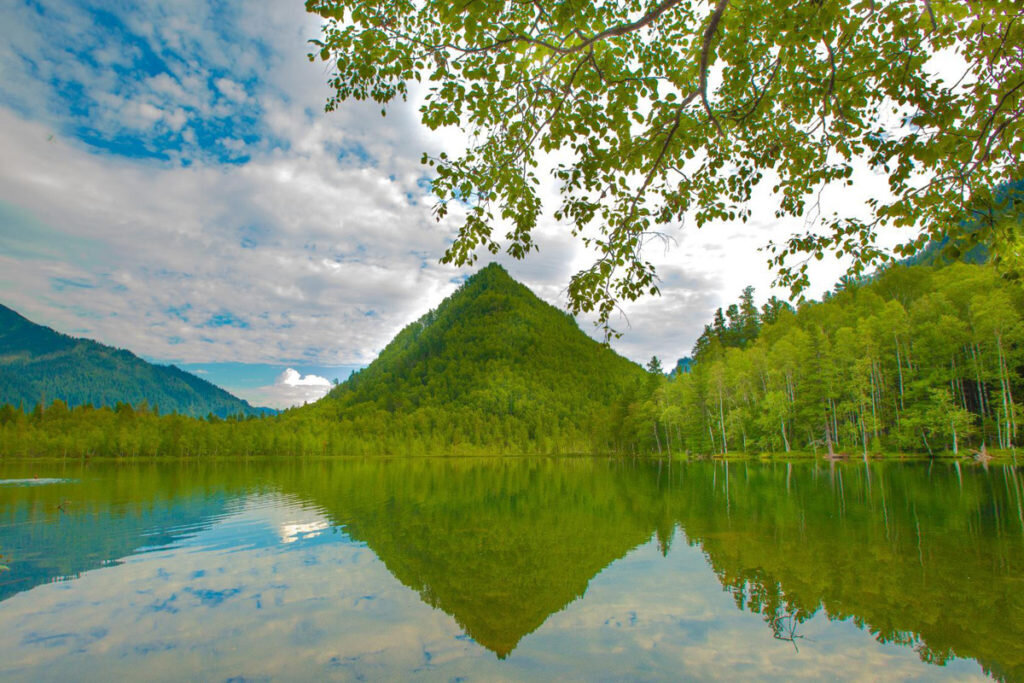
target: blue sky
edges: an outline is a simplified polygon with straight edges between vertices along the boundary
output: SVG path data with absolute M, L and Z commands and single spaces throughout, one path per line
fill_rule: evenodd
M 327 92 L 325 67 L 307 61 L 307 42 L 320 28 L 299 2 L 247 3 L 239 1 L 107 2 L 11 0 L 0 8 L 0 300 L 36 322 L 133 351 L 151 360 L 180 364 L 254 402 L 277 407 L 318 397 L 324 386 L 284 371 L 331 379 L 368 364 L 400 328 L 438 304 L 467 272 L 437 262 L 459 225 L 457 212 L 440 224 L 431 216 L 421 152 L 459 147 L 458 131 L 429 132 L 417 122 L 415 99 L 381 117 L 378 106 L 354 103 L 328 115 L 322 111 Z M 756 247 L 793 229 L 756 220 L 746 225 L 671 232 L 672 248 L 654 247 L 650 257 L 659 267 L 664 295 L 625 306 L 617 350 L 640 363 L 655 354 L 669 361 L 686 354 L 715 307 L 732 302 L 747 283 L 767 297 L 772 276 Z M 562 306 L 570 275 L 590 261 L 564 228 L 548 219 L 536 231 L 541 251 L 522 263 L 500 258 L 513 275 L 551 303 Z M 818 281 L 828 288 L 842 270 L 837 264 L 819 267 Z M 579 320 L 583 329 L 597 335 L 589 320 Z

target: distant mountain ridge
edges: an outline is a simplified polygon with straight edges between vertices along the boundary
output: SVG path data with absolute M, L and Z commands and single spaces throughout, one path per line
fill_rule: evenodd
M 269 409 L 255 407 L 207 381 L 173 366 L 151 364 L 128 351 L 104 345 L 89 339 L 72 337 L 32 322 L 6 306 L 0 305 L 0 402 L 30 408 L 40 402 L 48 403 L 58 398 L 72 407 L 80 405 L 113 406 L 120 401 L 138 407 L 143 401 L 165 413 L 176 412 L 197 417 L 213 414 L 219 417 L 261 415 L 276 412 Z
M 592 452 L 611 446 L 613 413 L 644 381 L 646 371 L 583 333 L 570 315 L 544 302 L 495 263 L 469 277 L 458 290 L 436 308 L 403 329 L 368 367 L 355 374 L 314 405 L 290 411 L 297 417 L 340 423 L 355 452 L 434 453 L 543 453 Z

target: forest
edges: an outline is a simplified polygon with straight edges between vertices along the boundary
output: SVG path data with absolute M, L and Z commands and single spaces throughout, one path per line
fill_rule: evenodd
M 0 409 L 0 453 L 10 455 L 86 456 L 333 455 L 458 455 L 608 453 L 619 406 L 642 398 L 648 379 L 642 368 L 584 334 L 572 317 L 541 300 L 495 263 L 470 276 L 451 297 L 402 330 L 371 365 L 351 376 L 320 401 L 260 420 L 243 417 L 192 419 L 177 414 L 163 415 L 147 404 L 95 408 L 89 405 L 67 406 L 62 400 L 25 414 L 9 406 Z
M 157 365 L 145 361 L 129 351 L 108 346 L 89 339 L 73 337 L 32 322 L 6 306 L 0 305 L 0 401 L 31 409 L 38 401 L 47 404 L 54 399 L 59 399 L 70 407 L 88 404 L 96 407 L 109 406 L 113 409 L 119 402 L 141 405 L 159 406 L 165 411 L 200 417 L 210 413 L 222 417 L 238 414 L 261 415 L 276 412 L 270 409 L 254 407 L 212 383 L 172 365 Z
M 640 451 L 714 454 L 815 452 L 870 455 L 887 452 L 948 453 L 1012 448 L 1016 443 L 1022 414 L 1019 399 L 1024 293 L 1016 282 L 1005 279 L 993 266 L 956 263 L 943 267 L 896 265 L 868 282 L 845 281 L 819 303 L 808 303 L 796 309 L 773 298 L 759 310 L 753 305 L 753 290 L 746 289 L 737 304 L 717 313 L 694 346 L 692 363 L 662 379 L 646 399 L 630 406 L 619 437 Z
M 1024 290 L 991 265 L 954 264 L 941 266 L 897 265 L 866 281 L 845 280 L 821 301 L 793 306 L 774 297 L 758 308 L 751 287 L 707 325 L 689 357 L 666 375 L 655 358 L 645 371 L 582 333 L 571 317 L 542 301 L 498 266 L 489 266 L 467 280 L 450 298 L 399 333 L 372 365 L 350 377 L 321 401 L 268 417 L 193 418 L 175 413 L 163 414 L 144 402 L 95 408 L 87 403 L 70 408 L 61 398 L 26 412 L 9 405 L 0 408 L 0 455 L 74 457 L 373 455 L 505 455 L 603 453 L 664 456 L 803 455 L 862 456 L 905 454 L 966 456 L 1012 454 L 1021 420 L 1021 350 L 1024 339 Z

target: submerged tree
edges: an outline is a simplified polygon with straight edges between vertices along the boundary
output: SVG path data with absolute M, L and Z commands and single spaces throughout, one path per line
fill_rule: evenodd
M 643 243 L 658 229 L 692 216 L 698 224 L 751 217 L 748 201 L 758 183 L 770 183 L 777 200 L 775 216 L 818 216 L 806 232 L 770 249 L 781 280 L 797 290 L 806 284 L 806 263 L 794 262 L 794 255 L 852 254 L 855 272 L 892 256 L 877 245 L 876 232 L 883 225 L 911 228 L 913 234 L 894 252 L 909 255 L 966 215 L 982 219 L 972 239 L 986 238 L 985 216 L 995 216 L 996 189 L 1023 176 L 1024 8 L 1017 0 L 813 0 L 638 0 L 622 1 L 406 0 L 307 0 L 307 9 L 325 19 L 313 55 L 331 65 L 329 111 L 351 98 L 385 104 L 408 95 L 410 82 L 427 83 L 421 120 L 432 129 L 453 125 L 466 133 L 470 144 L 460 157 L 423 158 L 437 170 L 432 185 L 439 219 L 453 200 L 467 204 L 467 216 L 443 260 L 459 264 L 473 263 L 479 247 L 521 258 L 537 247 L 531 234 L 543 212 L 538 175 L 549 151 L 562 200 L 553 215 L 598 254 L 594 264 L 572 276 L 568 301 L 573 312 L 595 311 L 606 324 L 616 301 L 658 291 L 654 266 L 643 256 Z M 870 199 L 867 218 L 818 211 L 815 200 L 824 186 L 850 184 L 858 166 L 886 176 L 892 197 Z M 957 72 L 945 75 L 934 63 L 938 55 Z M 499 222 L 509 227 L 503 238 L 494 233 Z

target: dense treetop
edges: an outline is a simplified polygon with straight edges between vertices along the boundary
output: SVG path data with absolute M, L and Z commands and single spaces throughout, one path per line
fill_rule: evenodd
M 967 449 L 1011 449 L 1017 444 L 1024 411 L 1019 401 L 1024 389 L 1020 370 L 1024 361 L 1024 291 L 1017 282 L 1003 279 L 994 267 L 959 263 L 944 267 L 893 266 L 865 284 L 847 281 L 821 303 L 807 303 L 798 308 L 765 306 L 760 313 L 749 304 L 752 292 L 745 291 L 739 304 L 717 314 L 697 343 L 689 370 L 663 382 L 647 400 L 633 406 L 625 431 L 644 448 L 711 453 L 806 450 L 869 453 L 895 451 L 960 453 Z
M 331 71 L 328 111 L 353 98 L 386 104 L 409 93 L 411 84 L 424 83 L 423 122 L 431 128 L 455 126 L 467 134 L 468 148 L 460 155 L 423 159 L 437 170 L 432 184 L 439 218 L 453 201 L 466 203 L 469 211 L 445 260 L 471 264 L 480 248 L 522 257 L 537 247 L 531 234 L 543 212 L 538 174 L 550 165 L 561 196 L 553 215 L 597 252 L 595 264 L 574 276 L 568 289 L 573 312 L 596 310 L 606 322 L 617 300 L 657 290 L 654 269 L 641 247 L 652 232 L 692 217 L 698 224 L 751 217 L 750 197 L 760 183 L 773 188 L 776 216 L 806 217 L 809 231 L 771 249 L 783 281 L 799 288 L 806 284 L 806 263 L 790 257 L 830 252 L 854 256 L 854 272 L 891 255 L 877 245 L 877 230 L 886 225 L 909 229 L 896 255 L 908 255 L 967 216 L 984 220 L 983 231 L 998 232 L 1003 187 L 1024 177 L 1024 5 L 1014 0 L 925 0 L 921 3 L 892 0 L 745 0 L 515 1 L 307 0 L 306 8 L 324 19 L 310 59 L 323 59 Z M 886 177 L 892 196 L 870 198 L 862 216 L 851 205 L 834 214 L 816 204 L 823 187 L 849 185 L 858 167 Z

